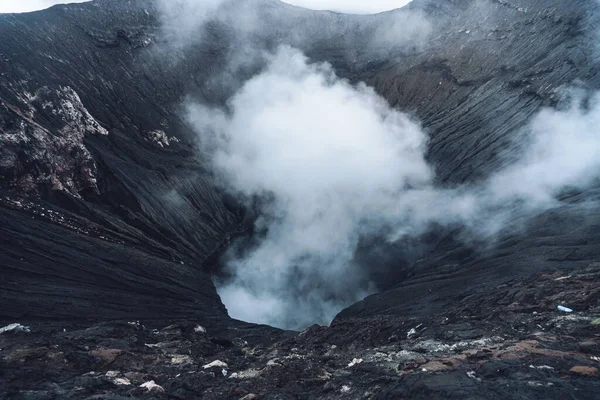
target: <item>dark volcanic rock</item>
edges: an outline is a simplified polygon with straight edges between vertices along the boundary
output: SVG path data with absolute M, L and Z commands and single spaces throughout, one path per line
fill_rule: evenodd
M 489 290 L 485 296 L 470 296 L 456 304 L 449 304 L 445 313 L 431 317 L 397 318 L 393 317 L 345 320 L 328 327 L 313 326 L 300 333 L 287 333 L 269 328 L 232 322 L 206 329 L 190 321 L 152 322 L 112 322 L 93 325 L 67 322 L 33 322 L 29 332 L 0 333 L 0 398 L 71 398 L 75 399 L 102 398 L 311 399 L 315 398 L 332 399 L 426 399 L 437 398 L 470 399 L 497 398 L 523 399 L 554 398 L 595 399 L 600 388 L 599 374 L 600 358 L 581 349 L 581 344 L 599 346 L 598 330 L 591 322 L 600 315 L 596 282 L 600 277 L 600 267 L 592 266 L 579 273 L 564 276 L 560 274 L 540 274 L 512 285 Z M 578 312 L 563 315 L 554 309 L 554 303 L 568 299 Z M 150 390 L 140 387 L 148 382 L 161 387 Z M 486 308 L 485 317 L 477 311 L 477 307 Z
M 234 236 L 247 232 L 254 216 L 220 191 L 195 150 L 195 135 L 181 118 L 181 103 L 189 94 L 211 104 L 223 104 L 241 82 L 261 66 L 252 66 L 228 86 L 213 85 L 210 79 L 220 72 L 228 54 L 239 46 L 240 31 L 226 21 L 208 23 L 205 41 L 162 55 L 170 40 L 162 30 L 152 0 L 100 0 L 90 3 L 57 6 L 42 12 L 0 17 L 0 321 L 30 324 L 32 333 L 0 333 L 0 397 L 29 399 L 78 398 L 451 398 L 596 398 L 598 390 L 598 305 L 598 262 L 600 255 L 598 189 L 563 196 L 561 207 L 529 219 L 521 229 L 502 233 L 494 244 L 479 248 L 456 239 L 460 232 L 440 229 L 417 240 L 414 246 L 378 244 L 371 254 L 369 238 L 357 258 L 371 267 L 371 276 L 384 291 L 342 311 L 330 327 L 312 327 L 298 335 L 230 320 L 210 278 L 215 262 Z M 344 79 L 368 82 L 395 107 L 414 112 L 431 135 L 428 157 L 435 166 L 439 185 L 473 184 L 500 167 L 513 135 L 543 106 L 560 104 L 564 87 L 575 84 L 586 89 L 600 89 L 597 31 L 600 22 L 598 2 L 590 0 L 414 0 L 410 6 L 435 22 L 431 38 L 422 46 L 375 46 L 371 40 L 398 12 L 366 17 L 303 10 L 271 0 L 256 1 L 265 30 L 259 30 L 242 44 L 268 50 L 282 43 L 298 46 L 313 59 L 328 61 Z M 574 314 L 559 314 L 555 309 L 561 303 L 578 311 Z M 202 368 L 217 359 L 228 367 Z M 139 386 L 152 381 L 159 386 L 151 390 Z M 586 211 L 576 205 L 589 201 Z M 349 367 L 354 358 L 364 360 Z
M 182 86 L 163 78 L 156 64 L 140 62 L 148 55 L 136 40 L 120 40 L 128 35 L 122 28 L 149 34 L 157 29 L 157 20 L 143 11 L 143 2 L 102 2 L 80 6 L 58 6 L 44 12 L 0 16 L 0 35 L 5 38 L 0 45 L 0 102 L 1 150 L 0 180 L 5 190 L 2 208 L 2 246 L 0 253 L 2 268 L 2 296 L 7 299 L 1 317 L 95 319 L 135 317 L 175 318 L 198 315 L 226 317 L 226 313 L 208 276 L 202 268 L 203 262 L 229 241 L 229 236 L 241 229 L 242 216 L 237 209 L 226 205 L 198 160 L 176 110 L 184 92 Z M 106 45 L 104 38 L 114 34 L 118 45 Z
M 448 186 L 477 182 L 508 162 L 504 155 L 515 135 L 542 106 L 557 105 L 564 93 L 560 90 L 571 85 L 596 90 L 600 87 L 598 42 L 599 6 L 594 2 L 532 1 L 415 1 L 410 7 L 423 8 L 438 18 L 438 27 L 425 51 L 390 61 L 388 67 L 362 73 L 361 78 L 373 85 L 392 104 L 404 109 L 414 109 L 430 132 L 429 159 L 435 164 L 439 183 Z M 455 240 L 456 233 L 440 229 L 415 246 L 418 250 L 405 263 L 386 260 L 389 266 L 381 280 L 383 288 L 391 290 L 372 296 L 342 312 L 338 318 L 387 314 L 400 315 L 441 313 L 449 302 L 461 298 L 465 287 L 487 290 L 517 276 L 528 276 L 537 271 L 552 269 L 577 269 L 597 260 L 600 255 L 598 235 L 594 233 L 599 223 L 598 188 L 566 197 L 560 207 L 506 228 L 492 246 L 470 246 Z M 589 200 L 595 205 L 584 210 L 576 205 Z M 390 247 L 388 254 L 403 255 Z

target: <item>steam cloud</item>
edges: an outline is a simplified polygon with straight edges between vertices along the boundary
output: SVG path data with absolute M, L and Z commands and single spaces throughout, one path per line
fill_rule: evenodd
M 499 202 L 516 198 L 526 201 L 530 208 L 547 208 L 556 204 L 556 196 L 567 187 L 585 189 L 598 178 L 600 171 L 600 136 L 597 129 L 600 123 L 600 103 L 597 95 L 586 102 L 576 96 L 568 109 L 561 111 L 550 109 L 542 110 L 533 120 L 530 126 L 530 144 L 519 161 L 490 178 L 489 187 L 490 194 Z
M 393 110 L 366 85 L 353 86 L 337 78 L 328 64 L 312 64 L 297 50 L 283 46 L 271 59 L 265 71 L 249 81 L 231 100 L 229 113 L 196 105 L 189 108 L 190 119 L 200 133 L 214 132 L 210 140 L 203 136 L 204 146 L 212 150 L 214 167 L 233 190 L 247 198 L 258 196 L 271 198 L 258 224 L 267 231 L 260 244 L 242 259 L 231 259 L 229 265 L 235 272 L 235 279 L 221 287 L 219 291 L 232 316 L 281 326 L 301 327 L 315 321 L 328 322 L 341 307 L 364 297 L 368 290 L 352 260 L 359 237 L 394 217 L 398 211 L 394 201 L 405 191 L 430 185 L 433 174 L 424 159 L 426 137 L 418 125 L 405 115 Z
M 229 60 L 223 67 L 230 69 L 240 63 L 244 63 L 256 56 L 254 47 L 262 41 L 262 46 L 268 43 L 286 44 L 306 50 L 312 46 L 321 46 L 333 37 L 343 46 L 335 50 L 346 52 L 348 57 L 354 59 L 357 52 L 374 51 L 371 47 L 384 47 L 386 50 L 411 47 L 420 48 L 426 43 L 432 30 L 432 25 L 421 11 L 410 9 L 399 9 L 387 14 L 381 14 L 366 18 L 358 19 L 325 12 L 315 13 L 308 11 L 300 18 L 294 8 L 275 0 L 154 0 L 162 22 L 162 27 L 168 39 L 168 49 L 182 50 L 191 45 L 214 39 L 209 24 L 223 26 L 228 33 L 222 39 L 230 42 L 218 44 L 230 51 Z M 371 4 L 363 9 L 378 7 L 389 10 L 389 4 L 382 5 Z M 397 8 L 407 3 L 407 0 L 396 4 Z M 302 29 L 291 29 L 290 23 Z M 169 56 L 173 57 L 173 52 L 169 51 Z
M 291 47 L 282 46 L 268 56 L 262 72 L 245 82 L 223 109 L 199 104 L 188 104 L 187 118 L 199 135 L 202 148 L 223 185 L 250 206 L 258 204 L 260 216 L 255 225 L 258 240 L 251 248 L 231 249 L 225 261 L 232 277 L 219 284 L 218 290 L 232 317 L 288 328 L 302 328 L 312 323 L 327 323 L 344 307 L 377 290 L 369 281 L 364 268 L 355 262 L 355 253 L 361 238 L 373 236 L 385 237 L 391 242 L 407 236 L 416 237 L 433 224 L 461 224 L 480 237 L 492 237 L 518 216 L 540 213 L 559 204 L 557 197 L 566 188 L 584 189 L 598 180 L 600 140 L 594 129 L 600 121 L 600 103 L 597 97 L 582 102 L 575 99 L 567 110 L 542 110 L 524 131 L 515 134 L 519 157 L 475 187 L 441 188 L 435 186 L 433 168 L 426 162 L 427 134 L 413 118 L 392 108 L 370 88 L 363 84 L 353 85 L 337 77 L 331 66 L 325 63 L 311 63 L 303 53 Z M 196 39 L 193 34 L 222 6 L 221 1 L 177 0 L 190 17 L 184 24 L 176 12 L 167 10 L 165 20 L 180 44 Z M 424 23 L 421 29 L 405 31 L 394 38 L 427 37 L 431 25 Z M 243 12 L 247 29 L 255 29 L 254 13 Z M 245 59 L 234 52 L 229 71 Z M 292 44 L 305 44 L 305 37 L 292 37 Z
M 339 12 L 363 14 L 378 13 L 399 8 L 409 3 L 412 0 L 373 0 L 366 2 L 363 0 L 285 0 L 286 3 L 308 8 L 322 10 L 330 10 Z
M 213 165 L 231 190 L 247 199 L 257 196 L 266 200 L 256 228 L 265 232 L 258 245 L 240 257 L 230 254 L 228 265 L 235 277 L 220 286 L 219 292 L 233 317 L 290 328 L 299 328 L 315 322 L 328 323 L 341 308 L 355 302 L 374 290 L 353 260 L 359 238 L 386 232 L 390 240 L 424 232 L 432 222 L 440 224 L 459 223 L 491 236 L 505 226 L 515 214 L 542 212 L 558 204 L 556 196 L 567 187 L 585 188 L 598 177 L 600 140 L 594 129 L 600 121 L 600 104 L 595 98 L 585 110 L 577 100 L 568 110 L 542 110 L 521 136 L 528 144 L 517 161 L 507 166 L 476 188 L 439 189 L 433 185 L 433 170 L 425 160 L 427 136 L 414 119 L 393 109 L 364 84 L 354 86 L 336 77 L 329 64 L 311 64 L 303 54 L 289 47 L 283 47 L 269 59 L 268 68 L 248 82 L 231 100 L 227 111 L 195 104 L 189 106 L 189 119 L 202 135 L 203 146 L 213 157 Z

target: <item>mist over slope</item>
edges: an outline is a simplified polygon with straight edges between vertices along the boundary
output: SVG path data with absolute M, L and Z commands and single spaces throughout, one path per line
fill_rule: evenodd
M 95 232 L 98 252 L 102 254 L 107 237 L 125 254 L 133 248 L 168 261 L 179 279 L 190 271 L 219 272 L 221 287 L 277 308 L 284 326 L 301 326 L 317 320 L 325 324 L 338 309 L 370 293 L 392 288 L 414 275 L 432 275 L 465 264 L 460 273 L 498 270 L 497 254 L 510 253 L 516 269 L 527 274 L 529 259 L 536 269 L 555 264 L 556 252 L 584 262 L 595 256 L 595 238 L 552 225 L 553 241 L 548 252 L 539 246 L 552 214 L 568 220 L 572 210 L 593 210 L 593 194 L 596 138 L 587 130 L 595 122 L 596 108 L 592 93 L 598 86 L 594 34 L 595 2 L 583 7 L 562 2 L 416 1 L 403 9 L 374 16 L 353 16 L 304 10 L 274 1 L 222 2 L 161 2 L 108 0 L 95 3 L 58 6 L 45 13 L 2 17 L 2 34 L 19 40 L 2 43 L 4 125 L 2 183 L 12 194 L 37 196 L 62 211 L 83 218 L 81 232 Z M 10 315 L 44 315 L 42 300 L 14 307 Z M 17 265 L 16 282 L 28 275 L 19 255 L 9 254 L 6 264 Z M 71 103 L 87 123 L 78 127 L 64 113 Z M 568 106 L 568 86 L 583 87 L 581 108 L 575 95 Z M 282 310 L 304 303 L 311 311 L 292 316 Z M 127 292 L 140 292 L 132 279 L 128 288 L 119 288 L 125 305 Z M 254 230 L 249 247 L 233 239 Z M 352 134 L 358 144 L 343 146 L 339 137 Z M 302 62 L 289 69 L 282 54 Z M 286 82 L 281 91 L 259 85 Z M 314 92 L 303 92 L 303 83 L 314 82 Z M 265 289 L 263 275 L 278 276 Z M 69 286 L 67 267 L 58 285 Z M 592 217 L 577 229 L 592 229 Z M 93 134 L 96 124 L 109 135 Z M 213 303 L 197 310 L 222 309 Z M 233 240 L 232 251 L 217 262 Z M 43 265 L 38 267 L 40 282 L 46 273 Z M 314 151 L 313 141 L 322 144 L 321 153 Z M 232 298 L 231 310 L 244 303 Z M 585 251 L 572 249 L 585 240 Z M 331 100 L 314 109 L 323 96 Z M 287 148 L 295 157 L 280 157 Z M 257 103 L 272 111 L 256 110 Z M 572 133 L 563 126 L 577 126 Z M 446 288 L 459 289 L 452 281 Z
M 231 276 L 219 284 L 219 291 L 232 317 L 289 328 L 301 328 L 315 322 L 327 324 L 339 310 L 380 289 L 369 276 L 369 267 L 355 258 L 361 240 L 377 237 L 391 245 L 395 242 L 416 239 L 430 229 L 465 227 L 459 238 L 466 246 L 482 247 L 493 246 L 501 233 L 521 231 L 535 216 L 561 206 L 558 196 L 569 190 L 584 191 L 599 178 L 599 166 L 595 156 L 600 145 L 600 138 L 593 129 L 598 117 L 598 106 L 594 95 L 582 105 L 581 93 L 563 88 L 556 93 L 562 97 L 561 110 L 546 109 L 528 118 L 525 126 L 515 127 L 499 159 L 503 165 L 480 182 L 446 187 L 435 183 L 434 166 L 426 162 L 428 134 L 416 119 L 393 109 L 361 82 L 353 85 L 337 77 L 331 65 L 311 62 L 298 50 L 282 47 L 269 54 L 245 46 L 247 42 L 240 41 L 230 53 L 231 72 L 241 65 L 267 64 L 228 100 L 225 111 L 193 103 L 188 108 L 188 119 L 199 134 L 203 157 L 211 157 L 213 168 L 223 186 L 235 196 L 244 199 L 249 208 L 260 198 L 259 215 L 254 228 L 262 233 L 251 249 L 232 249 L 224 260 Z M 164 22 L 170 30 L 184 27 L 176 37 L 190 38 L 189 31 L 204 31 L 210 18 L 223 19 L 222 2 L 208 4 L 203 8 L 199 2 L 184 1 L 180 6 L 186 11 L 183 24 L 172 23 L 179 18 L 171 12 Z M 431 21 L 418 17 L 422 25 L 407 25 L 396 39 L 420 47 L 429 35 Z M 243 29 L 250 33 L 261 29 L 255 9 L 250 6 L 232 19 L 243 18 Z M 472 6 L 478 13 L 491 13 L 480 1 Z M 582 207 L 595 207 L 587 201 Z
M 249 207 L 254 196 L 265 199 L 255 229 L 265 233 L 258 246 L 242 258 L 229 260 L 236 275 L 234 281 L 223 286 L 220 292 L 233 317 L 289 327 L 301 327 L 316 321 L 327 322 L 343 307 L 363 297 L 370 288 L 352 259 L 360 236 L 378 232 L 385 227 L 390 228 L 392 220 L 403 218 L 395 203 L 410 186 L 417 189 L 430 184 L 431 170 L 424 160 L 426 138 L 419 126 L 406 116 L 393 110 L 369 88 L 363 85 L 354 87 L 336 77 L 330 66 L 325 64 L 309 65 L 307 60 L 299 51 L 284 47 L 271 57 L 267 69 L 246 83 L 230 102 L 231 114 L 199 106 L 190 107 L 190 119 L 203 135 L 200 139 L 208 150 L 213 152 L 213 164 L 226 186 L 232 188 L 234 194 L 247 198 Z M 213 132 L 213 137 L 207 137 L 206 132 Z
M 212 158 L 215 170 L 234 195 L 245 197 L 249 208 L 256 197 L 264 199 L 255 229 L 265 234 L 255 249 L 233 252 L 226 261 L 235 277 L 222 284 L 219 291 L 232 316 L 245 320 L 298 329 L 316 322 L 327 324 L 340 309 L 377 290 L 354 258 L 361 237 L 379 236 L 391 241 L 422 234 L 433 225 L 461 225 L 469 228 L 462 239 L 493 242 L 501 230 L 516 229 L 538 214 L 561 205 L 558 196 L 565 190 L 585 190 L 599 178 L 600 170 L 597 157 L 600 139 L 594 128 L 600 115 L 596 97 L 589 99 L 585 110 L 577 96 L 561 111 L 546 109 L 537 114 L 523 131 L 514 133 L 514 145 L 506 151 L 507 165 L 477 185 L 445 189 L 434 185 L 433 167 L 425 161 L 427 134 L 407 116 L 393 111 L 364 84 L 353 87 L 338 79 L 328 65 L 311 65 L 299 51 L 282 47 L 269 61 L 266 70 L 248 82 L 229 102 L 230 113 L 197 105 L 189 106 L 188 118 L 200 134 L 201 145 Z

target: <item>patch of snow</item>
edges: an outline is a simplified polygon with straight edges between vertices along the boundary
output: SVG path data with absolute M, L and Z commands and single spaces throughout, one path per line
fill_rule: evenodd
M 412 351 L 402 350 L 400 351 L 389 355 L 390 360 L 398 361 L 399 362 L 403 362 L 409 360 L 410 360 L 424 356 L 420 353 L 414 352 Z
M 342 393 L 347 393 L 351 391 L 351 390 L 350 386 L 346 385 L 343 385 L 340 391 Z
M 164 388 L 161 386 L 156 384 L 154 380 L 153 380 L 146 382 L 139 386 L 140 388 L 144 388 L 147 389 L 148 392 L 156 391 L 157 392 L 164 392 Z
M 117 378 L 113 380 L 113 383 L 119 386 L 126 386 L 131 385 L 131 381 L 129 379 L 125 378 Z
M 221 372 L 224 377 L 226 377 L 228 373 L 229 372 L 225 369 L 221 369 L 223 370 Z
M 3 334 L 8 332 L 15 333 L 22 332 L 27 333 L 31 332 L 31 331 L 30 327 L 24 326 L 18 323 L 14 323 L 1 328 L 0 329 L 0 334 Z
M 198 325 L 194 328 L 194 332 L 196 333 L 200 333 L 205 334 L 207 332 L 205 328 L 199 325 Z
M 423 325 L 422 323 L 410 329 L 407 333 L 407 339 L 409 339 L 416 335 L 418 331 L 417 330 L 424 326 Z
M 565 315 L 560 315 L 554 318 L 549 322 L 556 327 L 561 328 L 565 324 L 576 322 L 587 322 L 592 320 L 591 317 L 580 315 L 568 313 Z
M 553 386 L 553 383 L 549 382 L 545 383 L 545 382 L 532 381 L 528 381 L 528 385 L 532 387 L 548 387 Z
M 504 339 L 495 335 L 494 337 L 462 341 L 452 344 L 447 344 L 432 340 L 423 341 L 415 344 L 413 348 L 423 348 L 431 352 L 452 352 L 474 348 L 487 347 L 504 341 Z
M 76 131 L 82 135 L 86 133 L 108 135 L 108 131 L 92 116 L 82 103 L 78 94 L 70 86 L 60 86 L 55 92 L 59 100 L 58 104 L 54 104 L 54 108 L 52 110 L 52 114 L 60 117 L 67 125 L 68 129 Z M 49 107 L 45 101 L 43 108 Z M 48 90 L 47 88 L 42 88 L 41 91 Z
M 537 366 L 531 365 L 528 367 L 532 369 L 543 370 L 552 370 L 553 372 L 554 368 L 553 367 L 545 365 Z
M 354 358 L 348 365 L 348 367 L 352 367 L 356 365 L 361 364 L 363 361 L 363 359 Z
M 560 281 L 568 279 L 572 278 L 571 277 L 571 275 L 567 275 L 569 276 L 560 277 L 553 280 L 558 281 Z
M 176 354 L 175 355 L 171 355 L 171 363 L 175 365 L 191 364 L 193 362 L 192 358 L 186 355 L 182 355 Z
M 300 354 L 294 354 L 296 353 L 285 356 L 285 359 L 294 359 L 299 360 L 306 359 L 307 357 L 306 355 Z
M 276 359 L 269 360 L 266 365 L 269 366 L 282 366 L 282 364 L 280 363 L 278 358 L 274 358 Z
M 226 363 L 219 360 L 216 360 L 212 362 L 203 366 L 203 369 L 207 369 L 215 367 L 222 368 L 228 368 L 228 366 Z
M 231 374 L 229 379 L 250 379 L 258 377 L 260 374 L 262 372 L 256 369 L 249 369 L 247 370 L 234 373 Z
M 393 353 L 389 354 L 384 352 L 378 351 L 375 352 L 375 353 L 369 356 L 368 357 L 368 361 L 373 362 L 389 361 L 393 361 L 394 359 L 395 354 Z
M 181 141 L 175 136 L 168 137 L 166 133 L 162 130 L 149 131 L 148 135 L 150 140 L 155 143 L 161 147 L 169 146 L 173 143 L 178 143 Z
M 324 369 L 320 375 L 319 373 L 318 379 L 325 380 L 330 380 L 332 375 L 332 374 L 325 370 Z
M 118 376 L 121 373 L 118 371 L 107 371 L 105 375 L 110 378 L 114 378 Z

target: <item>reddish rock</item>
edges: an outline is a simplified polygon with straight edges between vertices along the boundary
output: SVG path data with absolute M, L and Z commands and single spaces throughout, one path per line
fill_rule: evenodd
M 107 363 L 110 363 L 114 361 L 122 352 L 122 350 L 117 349 L 113 349 L 101 348 L 100 349 L 92 350 L 87 353 L 91 356 L 96 357 Z
M 595 376 L 598 372 L 598 368 L 585 366 L 575 366 L 570 369 L 570 372 L 580 375 L 585 376 Z

